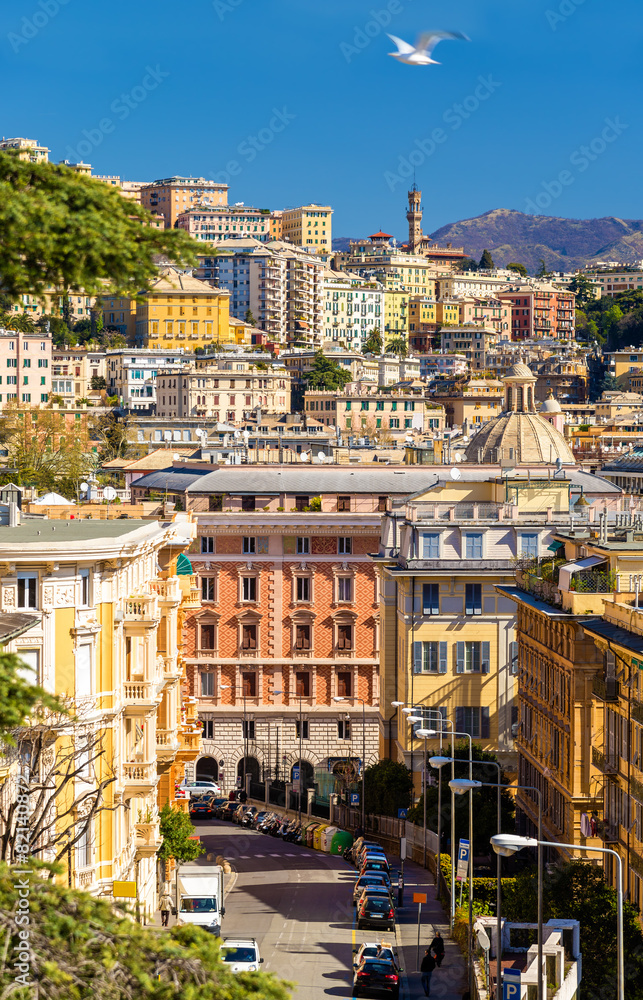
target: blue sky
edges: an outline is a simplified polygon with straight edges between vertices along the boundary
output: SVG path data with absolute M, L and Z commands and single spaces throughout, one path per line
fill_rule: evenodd
M 638 0 L 622 0 L 609 6 L 597 0 L 445 0 L 205 0 L 182 4 L 165 0 L 113 0 L 108 4 L 75 0 L 15 0 L 0 11 L 2 134 L 34 137 L 50 147 L 56 161 L 81 151 L 97 172 L 146 181 L 176 173 L 230 179 L 230 201 L 277 209 L 313 200 L 334 206 L 334 236 L 363 236 L 380 228 L 403 237 L 408 177 L 415 163 L 417 184 L 423 189 L 425 231 L 499 207 L 533 211 L 536 203 L 548 214 L 579 218 L 603 216 L 643 218 L 639 180 L 643 146 L 640 109 L 643 15 Z M 443 65 L 418 68 L 397 64 L 384 29 L 411 41 L 418 31 L 434 28 L 463 31 L 471 42 L 441 42 L 434 55 Z

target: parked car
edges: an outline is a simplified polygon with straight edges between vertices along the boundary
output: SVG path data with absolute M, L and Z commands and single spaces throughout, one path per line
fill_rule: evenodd
M 358 930 L 368 926 L 385 926 L 387 930 L 395 931 L 395 911 L 391 901 L 378 897 L 366 897 L 359 902 L 356 914 Z
M 219 816 L 221 819 L 229 821 L 232 819 L 234 813 L 238 807 L 238 803 L 231 801 L 227 801 L 220 811 Z
M 221 958 L 230 968 L 233 973 L 258 971 L 264 960 L 260 957 L 258 944 L 255 939 L 226 939 L 221 944 Z
M 212 818 L 215 813 L 215 799 L 213 795 L 207 793 L 200 795 L 191 797 L 189 809 L 191 816 L 198 816 L 208 818 Z
M 353 891 L 353 903 L 355 906 L 364 889 L 371 886 L 390 888 L 390 882 L 388 882 L 384 874 L 372 873 L 368 875 L 359 877 L 356 882 Z
M 384 993 L 398 1000 L 400 989 L 400 975 L 394 963 L 372 958 L 363 958 L 354 972 L 352 995 L 354 997 Z
M 206 792 L 212 792 L 214 796 L 221 796 L 221 788 L 219 784 L 215 782 L 199 780 L 201 781 L 183 781 L 177 788 L 177 797 L 189 797 Z
M 383 940 L 379 942 L 366 942 L 355 948 L 354 952 L 353 969 L 357 968 L 363 959 L 376 959 L 383 961 L 391 962 L 396 968 L 398 972 L 404 971 L 400 968 L 397 954 L 391 942 Z
M 372 860 L 366 859 L 363 864 L 362 868 L 360 870 L 360 874 L 364 874 L 368 872 L 384 872 L 390 879 L 390 869 L 388 863 L 385 859 L 381 860 Z
M 367 897 L 372 898 L 377 897 L 390 900 L 391 904 L 395 906 L 392 889 L 391 889 L 385 885 L 379 886 L 368 886 L 364 888 L 357 902 L 358 907 L 363 899 Z

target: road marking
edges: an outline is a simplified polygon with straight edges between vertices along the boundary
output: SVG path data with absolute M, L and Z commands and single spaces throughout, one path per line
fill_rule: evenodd
M 241 856 L 238 856 L 240 860 L 245 860 L 249 859 L 250 856 L 243 855 L 239 855 Z
M 255 857 L 258 858 L 263 858 L 266 856 L 262 854 L 256 854 Z
M 277 858 L 282 856 L 282 855 L 277 853 L 273 853 L 269 855 L 271 856 L 269 857 Z
M 296 857 L 297 855 L 293 853 L 286 853 L 285 856 L 288 857 Z

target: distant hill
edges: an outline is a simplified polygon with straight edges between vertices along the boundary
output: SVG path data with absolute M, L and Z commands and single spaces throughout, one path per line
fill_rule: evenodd
M 336 251 L 345 252 L 350 249 L 350 242 L 364 238 L 362 237 L 338 237 L 332 239 L 332 249 Z
M 538 270 L 542 257 L 548 270 L 569 270 L 602 260 L 615 260 L 621 262 L 633 262 L 643 259 L 643 220 L 625 220 L 614 217 L 582 220 L 530 215 L 508 209 L 494 209 L 479 216 L 441 227 L 430 235 L 440 245 L 450 242 L 455 246 L 463 246 L 466 252 L 477 260 L 486 247 L 491 251 L 495 265 L 503 266 L 510 262 L 522 262 L 532 274 Z

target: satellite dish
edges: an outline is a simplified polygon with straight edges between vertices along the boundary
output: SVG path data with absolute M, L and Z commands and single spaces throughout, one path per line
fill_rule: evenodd
M 453 467 L 450 471 L 450 475 L 452 480 L 456 481 L 461 479 L 461 471 L 457 467 Z
M 111 486 L 106 486 L 103 491 L 103 498 L 108 501 L 115 500 L 117 495 L 117 491 Z
M 462 462 L 463 457 L 461 452 L 456 452 L 454 456 L 456 463 L 458 463 Z
M 80 489 L 86 493 L 89 488 L 89 486 L 87 482 L 82 482 L 80 485 Z
M 180 456 L 178 453 L 174 453 L 172 457 L 173 457 L 173 461 L 178 461 L 180 460 Z
M 202 428 L 196 428 L 195 432 L 197 436 L 200 436 L 205 433 Z
M 300 461 L 305 462 L 309 461 L 310 459 L 310 453 L 304 452 L 302 452 L 299 457 L 300 457 Z

